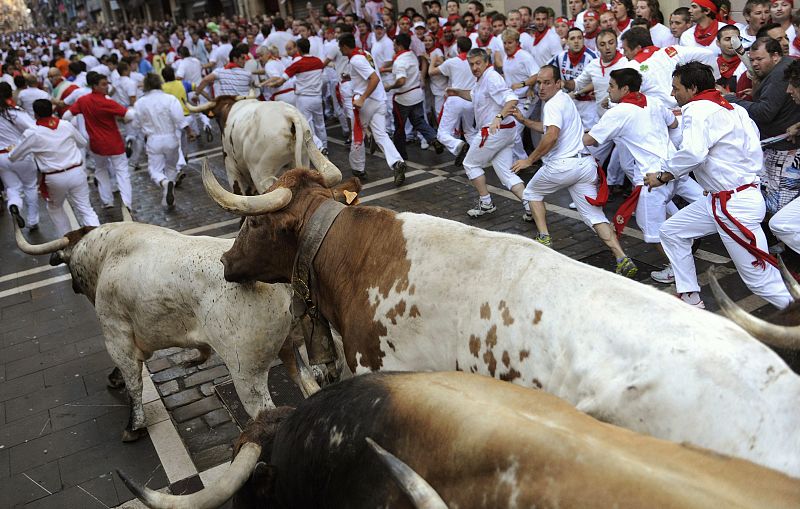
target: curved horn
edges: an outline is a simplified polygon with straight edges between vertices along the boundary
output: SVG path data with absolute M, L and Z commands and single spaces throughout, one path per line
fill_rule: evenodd
M 297 345 L 293 343 L 293 347 L 297 369 L 300 376 L 301 388 L 307 398 L 321 390 L 319 385 L 301 355 Z
M 760 341 L 770 346 L 788 349 L 800 350 L 800 326 L 787 326 L 777 325 L 758 318 L 746 312 L 728 297 L 719 284 L 713 266 L 708 272 L 710 286 L 715 297 L 725 315 L 734 322 Z
M 130 212 L 130 210 L 127 206 L 123 204 L 121 207 L 121 212 L 123 221 L 130 222 L 134 221 Z
M 342 179 L 342 175 L 338 167 L 331 162 L 327 157 L 322 154 L 315 144 L 312 137 L 309 129 L 304 135 L 305 144 L 310 160 L 312 164 L 322 176 L 324 180 L 324 185 L 329 188 L 339 183 Z
M 237 195 L 226 190 L 220 185 L 209 166 L 207 158 L 203 162 L 203 183 L 207 193 L 217 204 L 227 211 L 241 215 L 259 215 L 278 210 L 286 206 L 292 200 L 292 194 L 290 190 L 285 188 L 279 188 L 262 195 L 254 196 L 247 196 Z
M 245 483 L 249 478 L 258 461 L 261 451 L 261 446 L 254 443 L 245 443 L 229 467 L 214 484 L 198 492 L 188 495 L 171 495 L 158 492 L 142 486 L 131 479 L 123 472 L 117 468 L 116 472 L 131 492 L 148 507 L 154 509 L 209 509 L 219 507 L 232 497 Z
M 212 109 L 216 106 L 216 101 L 210 101 L 199 106 L 195 106 L 187 102 L 185 105 L 188 110 L 192 113 L 203 113 Z
M 44 255 L 53 253 L 62 249 L 69 245 L 69 241 L 67 237 L 63 237 L 43 244 L 35 245 L 28 243 L 23 234 L 16 221 L 12 221 L 14 224 L 16 242 L 19 249 L 23 252 L 30 255 Z
M 785 284 L 788 290 L 792 297 L 796 301 L 800 301 L 800 285 L 786 266 L 781 256 L 782 255 L 778 255 L 779 268 Z
M 439 495 L 429 483 L 405 463 L 384 449 L 370 438 L 366 437 L 367 443 L 378 456 L 381 461 L 388 469 L 391 475 L 405 494 L 409 497 L 415 507 L 419 509 L 447 509 L 447 506 Z

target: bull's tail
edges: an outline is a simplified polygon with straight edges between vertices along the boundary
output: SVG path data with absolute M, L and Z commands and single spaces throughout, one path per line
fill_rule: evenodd
M 294 155 L 296 168 L 300 167 L 305 168 L 309 168 L 309 162 L 307 152 L 304 150 L 305 146 L 306 131 L 304 123 L 299 111 L 293 108 L 292 111 L 291 120 L 294 128 L 295 144 Z

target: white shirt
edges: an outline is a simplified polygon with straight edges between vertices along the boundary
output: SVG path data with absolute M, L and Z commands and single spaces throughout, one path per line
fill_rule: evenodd
M 275 30 L 265 39 L 262 45 L 268 47 L 273 45 L 277 47 L 281 57 L 287 56 L 286 49 L 286 44 L 289 40 L 293 40 L 293 34 L 289 31 L 279 31 Z
M 284 64 L 279 58 L 272 58 L 264 65 L 265 74 L 264 78 L 283 77 L 286 66 Z M 266 100 L 270 100 L 274 94 L 283 91 L 287 91 L 282 93 L 294 93 L 294 91 L 289 92 L 287 90 L 294 88 L 294 78 L 288 80 L 280 87 L 275 88 L 269 87 L 263 87 L 262 92 Z
M 534 74 L 538 73 L 539 67 L 535 64 L 532 56 L 527 52 L 519 48 L 512 56 L 506 55 L 503 67 L 504 77 L 507 85 L 510 87 L 515 83 L 519 83 L 529 78 Z M 514 91 L 518 98 L 526 97 L 529 87 L 525 86 Z
M 323 42 L 322 38 L 316 35 L 311 35 L 308 39 L 310 44 L 310 48 L 309 55 L 316 57 L 322 60 L 325 58 L 325 53 L 323 47 Z
M 95 67 L 99 66 L 100 64 L 99 60 L 94 56 L 92 55 L 87 55 L 80 59 L 85 64 L 87 69 L 91 70 Z
M 136 102 L 133 108 L 143 133 L 147 136 L 168 135 L 175 137 L 177 131 L 183 128 L 188 124 L 179 100 L 175 97 L 157 89 L 148 92 Z
M 450 87 L 457 89 L 466 90 L 472 89 L 476 83 L 476 79 L 472 73 L 469 64 L 467 60 L 457 56 L 457 57 L 449 59 L 442 63 L 438 68 L 442 75 L 447 76 L 450 81 Z
M 209 60 L 215 62 L 215 69 L 217 70 L 224 67 L 229 61 L 229 55 L 233 48 L 230 43 L 226 43 L 218 46 L 217 48 L 213 49 L 209 57 Z
M 354 97 L 362 95 L 366 91 L 368 79 L 373 73 L 377 75 L 377 71 L 370 61 L 372 57 L 367 53 L 368 58 L 360 54 L 355 54 L 351 56 L 350 61 L 352 88 Z M 380 80 L 377 86 L 368 98 L 383 102 L 386 100 L 386 92 Z
M 322 82 L 324 65 L 320 59 L 314 56 L 305 55 L 300 57 L 284 70 L 282 77 L 287 81 L 294 76 L 295 80 L 295 95 L 316 96 L 322 97 Z
M 252 73 L 241 67 L 234 67 L 227 69 L 215 69 L 214 74 L 219 85 L 219 95 L 248 95 L 250 91 L 250 87 L 254 80 Z
M 99 73 L 100 74 L 101 74 L 107 78 L 110 78 L 111 74 L 111 70 L 108 66 L 104 64 L 101 64 L 89 70 Z
M 400 78 L 405 78 L 404 85 L 395 90 L 394 100 L 398 103 L 405 106 L 412 106 L 423 101 L 424 97 L 424 93 L 420 87 L 420 74 L 419 63 L 416 55 L 410 51 L 404 51 L 397 56 L 392 65 L 392 72 L 395 82 Z
M 33 101 L 40 99 L 51 99 L 48 93 L 38 88 L 32 87 L 27 87 L 19 92 L 17 100 L 18 106 L 25 110 L 30 116 L 34 116 L 33 105 Z
M 185 80 L 196 86 L 202 80 L 202 65 L 197 58 L 191 56 L 182 59 L 178 62 L 178 66 L 175 74 L 178 79 Z
M 542 118 L 545 134 L 550 126 L 554 126 L 560 129 L 556 143 L 550 151 L 542 157 L 542 162 L 547 163 L 553 160 L 571 157 L 583 151 L 584 147 L 582 142 L 583 128 L 580 116 L 574 103 L 567 94 L 560 90 L 544 104 Z
M 517 96 L 510 89 L 503 78 L 495 71 L 493 67 L 488 67 L 472 89 L 471 94 L 476 124 L 477 128 L 485 127 L 490 125 L 497 114 L 499 114 L 505 104 L 510 101 L 518 101 Z
M 601 145 L 607 141 L 611 141 L 626 148 L 633 158 L 635 166 L 634 173 L 635 178 L 634 185 L 641 185 L 645 174 L 666 170 L 665 163 L 668 156 L 669 138 L 668 128 L 675 120 L 674 114 L 655 98 L 646 98 L 647 105 L 643 108 L 633 104 L 622 102 L 610 109 L 591 129 L 589 134 Z
M 530 42 L 531 46 L 524 48 L 532 55 L 537 66 L 541 67 L 551 61 L 556 55 L 562 51 L 561 40 L 554 28 L 548 26 L 547 31 L 538 44 L 534 44 L 535 40 L 532 36 Z
M 20 109 L 9 108 L 7 112 L 12 121 L 7 120 L 4 116 L 0 116 L 0 149 L 4 149 L 12 145 L 17 145 L 24 132 L 29 129 L 35 126 L 35 122 L 32 116 Z
M 9 154 L 9 158 L 12 162 L 32 154 L 40 170 L 45 173 L 66 169 L 82 162 L 83 158 L 82 148 L 86 146 L 88 141 L 80 132 L 67 121 L 60 121 L 55 129 L 36 125 L 26 130 L 23 134 L 18 145 Z
M 711 42 L 708 46 L 703 46 L 697 42 L 694 35 L 695 33 L 695 27 L 691 27 L 682 34 L 680 38 L 680 46 L 689 47 L 696 47 L 705 48 L 712 51 L 716 57 L 721 51 L 716 43 L 716 39 Z M 712 21 L 712 23 L 717 23 L 718 29 L 726 26 L 726 23 L 718 21 Z
M 130 97 L 138 97 L 138 87 L 135 81 L 129 76 L 121 76 L 115 85 L 115 89 L 112 98 L 121 105 L 125 107 L 130 107 Z
M 691 101 L 682 107 L 683 125 L 683 140 L 680 148 L 667 162 L 668 171 L 678 178 L 694 170 L 694 175 L 699 184 L 707 191 L 716 192 L 735 189 L 740 186 L 758 182 L 758 173 L 763 165 L 763 153 L 760 145 L 758 129 L 744 108 L 734 104 L 732 111 L 707 100 Z
M 370 53 L 372 55 L 376 69 L 380 70 L 383 67 L 390 65 L 394 56 L 394 46 L 392 41 L 388 36 L 384 35 L 384 37 L 379 40 L 376 38 L 371 48 Z M 385 85 L 389 83 L 392 77 L 392 73 L 390 71 L 385 73 L 379 73 Z
M 677 108 L 677 103 L 671 95 L 672 85 L 672 73 L 678 64 L 683 64 L 694 60 L 709 65 L 713 70 L 715 79 L 719 79 L 719 73 L 716 61 L 717 54 L 705 47 L 668 46 L 652 53 L 649 57 L 641 53 L 633 60 L 628 62 L 628 67 L 638 70 L 642 76 L 641 92 L 647 96 L 656 98 L 669 108 Z
M 342 54 L 336 41 L 332 41 L 334 44 L 329 45 L 326 55 L 326 59 L 333 62 L 336 76 L 337 82 L 341 80 L 342 74 L 350 74 L 350 62 L 348 58 Z
M 442 75 L 438 74 L 433 76 L 429 76 L 429 84 L 431 92 L 434 97 L 439 96 L 443 96 L 447 87 L 448 78 Z M 431 61 L 437 58 L 439 62 L 443 62 L 445 57 L 441 49 L 439 48 L 433 48 L 435 49 L 429 53 Z
M 492 35 L 488 43 L 483 46 L 479 45 L 477 32 L 469 35 L 472 42 L 472 48 L 481 48 L 489 52 L 491 60 L 494 64 L 495 57 L 495 53 L 498 52 L 504 56 L 504 47 L 502 42 L 500 38 Z M 500 64 L 502 64 L 502 57 L 501 60 Z
M 650 32 L 653 45 L 657 46 L 660 48 L 666 47 L 674 44 L 675 39 L 668 27 L 659 23 L 650 28 Z
M 608 88 L 611 71 L 623 68 L 628 66 L 628 59 L 620 54 L 619 60 L 612 65 L 607 66 L 601 62 L 601 58 L 594 59 L 586 65 L 581 73 L 575 80 L 575 90 L 580 90 L 592 83 L 594 88 L 595 99 L 599 116 L 604 115 L 607 110 L 601 107 L 600 103 L 608 96 Z

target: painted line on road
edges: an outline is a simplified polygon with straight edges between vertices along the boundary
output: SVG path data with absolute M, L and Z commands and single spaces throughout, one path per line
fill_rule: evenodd
M 196 158 L 201 156 L 207 154 L 214 152 L 222 152 L 223 148 L 220 146 L 208 149 L 202 150 L 187 154 L 186 157 L 189 158 Z
M 24 277 L 36 274 L 43 272 L 51 271 L 57 268 L 52 266 L 48 265 L 25 270 L 10 274 L 2 276 L 0 276 L 0 283 L 2 283 L 16 279 L 24 278 Z
M 65 274 L 63 275 L 57 276 L 32 283 L 24 285 L 0 292 L 0 299 L 27 291 L 47 286 L 71 279 L 71 274 Z

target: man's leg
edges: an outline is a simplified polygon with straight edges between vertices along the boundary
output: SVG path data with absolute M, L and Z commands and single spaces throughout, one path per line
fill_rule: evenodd
M 405 132 L 403 127 L 407 117 L 408 111 L 407 107 L 393 101 L 392 108 L 392 114 L 394 129 L 394 133 L 392 137 L 393 142 L 398 152 L 403 159 L 407 159 L 406 141 Z
M 797 253 L 800 253 L 800 197 L 798 197 L 784 207 L 773 216 L 769 222 L 769 226 L 774 235 L 787 245 L 791 249 Z
M 460 98 L 452 97 L 448 97 L 445 101 L 443 105 L 437 132 L 437 138 L 451 154 L 458 155 L 460 149 L 463 142 L 454 136 L 454 132 L 460 121 L 460 109 L 457 102 Z
M 496 206 L 492 203 L 491 196 L 488 189 L 483 168 L 491 161 L 496 152 L 489 150 L 485 143 L 481 148 L 481 139 L 480 135 L 476 135 L 472 140 L 463 162 L 466 175 L 478 193 L 479 197 L 478 204 L 473 208 L 468 210 L 467 213 L 470 217 L 478 217 L 496 211 Z
M 361 110 L 354 110 L 350 109 L 349 113 L 353 127 L 352 132 L 353 139 L 350 147 L 349 156 L 349 161 L 352 173 L 358 177 L 366 177 L 365 166 L 365 160 L 366 156 L 363 137 L 364 135 L 365 122 L 361 115 Z M 358 119 L 355 118 L 356 111 L 358 114 Z
M 111 187 L 110 175 L 111 171 L 111 156 L 101 156 L 96 154 L 92 154 L 95 162 L 95 171 L 94 175 L 97 182 L 97 188 L 104 208 L 112 208 L 114 205 L 114 199 Z
M 321 143 L 320 150 L 327 149 L 328 143 L 327 133 L 325 123 L 325 118 L 323 112 L 323 104 L 321 98 L 315 97 L 310 109 L 315 132 Z
M 48 213 L 55 227 L 57 235 L 63 236 L 72 230 L 68 217 L 64 209 L 63 205 L 69 189 L 69 183 L 67 182 L 68 172 L 57 174 L 44 176 L 49 196 L 46 205 Z M 76 173 L 80 173 L 86 186 L 85 173 L 77 170 L 72 170 Z
M 661 244 L 674 272 L 677 293 L 682 294 L 701 291 L 697 278 L 694 259 L 691 251 L 693 240 L 717 232 L 716 224 L 710 212 L 709 197 L 705 197 L 703 200 L 699 200 L 682 209 L 665 221 L 661 228 L 660 233 Z
M 408 115 L 412 125 L 425 139 L 430 144 L 434 146 L 437 154 L 442 152 L 444 147 L 440 144 L 436 138 L 436 131 L 431 127 L 426 118 L 425 111 L 423 107 L 423 103 L 418 103 L 418 104 L 411 106 Z
M 368 99 L 362 109 L 362 113 L 366 113 L 369 118 L 368 122 L 374 138 L 376 142 L 384 153 L 387 162 L 390 167 L 394 169 L 395 164 L 404 160 L 388 135 L 386 130 L 384 109 L 385 105 L 378 101 Z
M 84 171 L 81 169 L 77 169 L 62 174 L 65 175 L 63 184 L 67 186 L 66 194 L 81 225 L 86 226 L 100 226 L 99 220 L 91 204 L 89 196 L 89 190 Z
M 16 172 L 12 170 L 12 163 L 8 158 L 7 154 L 0 154 L 0 180 L 5 188 L 7 203 L 9 210 L 13 205 L 20 213 L 23 206 L 23 186 L 19 176 Z M 27 224 L 31 224 L 29 220 Z
M 38 175 L 35 164 L 32 159 L 23 159 L 11 164 L 11 168 L 18 177 L 21 183 L 26 211 L 27 226 L 33 227 L 39 224 L 38 181 Z
M 110 165 L 117 183 L 117 185 L 123 204 L 129 208 L 131 208 L 132 200 L 132 188 L 130 178 L 130 170 L 128 164 L 128 160 L 126 155 L 123 153 L 121 154 L 110 157 Z M 175 150 L 176 146 L 172 148 Z

